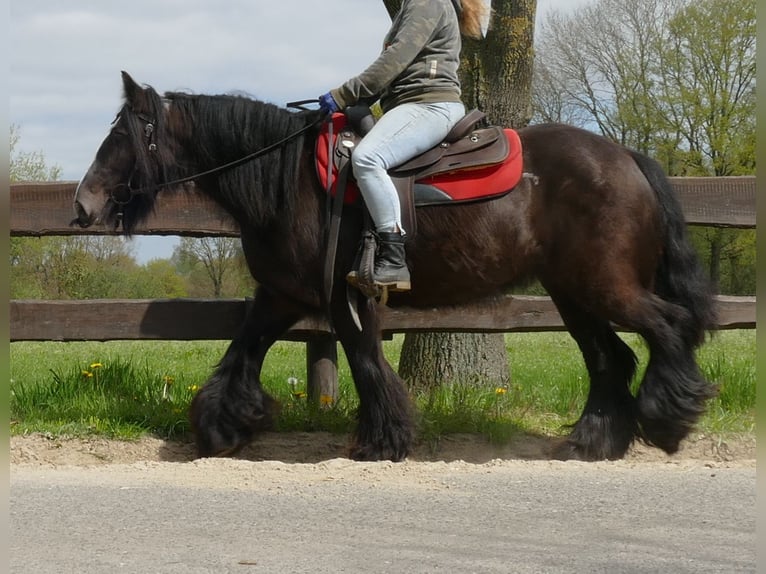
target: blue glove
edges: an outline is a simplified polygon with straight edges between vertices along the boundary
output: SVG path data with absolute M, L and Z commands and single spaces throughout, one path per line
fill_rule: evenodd
M 338 105 L 334 99 L 330 92 L 329 92 L 319 97 L 319 105 L 321 110 L 328 114 L 331 114 L 338 111 L 339 109 Z

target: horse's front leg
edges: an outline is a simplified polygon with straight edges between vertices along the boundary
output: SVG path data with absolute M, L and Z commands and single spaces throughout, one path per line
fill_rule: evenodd
M 262 364 L 268 350 L 281 335 L 305 313 L 288 301 L 259 288 L 254 301 L 239 332 L 232 341 L 213 374 L 193 399 L 190 410 L 190 419 L 196 439 L 198 455 L 202 457 L 233 455 L 250 442 L 257 431 L 269 428 L 278 409 L 278 403 L 262 389 L 260 378 Z
M 383 354 L 378 313 L 374 302 L 359 295 L 358 312 L 363 329 L 361 333 L 353 322 L 345 300 L 334 302 L 334 326 L 347 358 L 359 399 L 358 420 L 350 451 L 350 457 L 356 460 L 385 460 L 400 461 L 407 457 L 410 452 L 414 438 L 414 427 L 411 401 L 403 382 L 386 361 Z

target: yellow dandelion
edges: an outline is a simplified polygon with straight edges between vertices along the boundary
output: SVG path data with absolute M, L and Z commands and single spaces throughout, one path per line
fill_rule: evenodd
M 88 378 L 93 377 L 93 373 L 89 371 L 84 371 L 86 370 L 82 371 L 82 376 Z
M 90 365 L 90 369 L 95 369 L 102 368 L 103 366 L 103 364 L 99 362 L 95 362 Z
M 294 392 L 293 395 L 296 398 L 301 399 L 306 397 L 307 395 L 307 393 L 302 391 L 298 392 Z
M 331 406 L 333 403 L 333 397 L 329 395 L 321 395 L 320 398 L 320 404 L 324 406 Z
M 196 392 L 198 389 L 199 388 L 198 385 L 194 384 L 190 386 L 186 389 L 192 392 Z
M 507 389 L 502 387 L 499 387 L 495 389 L 496 394 L 501 395 L 505 394 L 507 393 Z
M 169 386 L 170 384 L 171 386 L 174 382 L 174 378 L 172 376 L 166 375 L 163 378 L 164 383 Z

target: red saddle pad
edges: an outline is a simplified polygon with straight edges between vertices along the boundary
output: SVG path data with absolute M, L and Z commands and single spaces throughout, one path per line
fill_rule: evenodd
M 503 129 L 509 144 L 509 154 L 504 162 L 476 168 L 470 168 L 437 174 L 415 181 L 419 184 L 432 187 L 442 192 L 442 198 L 437 200 L 429 193 L 428 204 L 473 201 L 502 195 L 512 190 L 521 179 L 523 167 L 521 142 L 517 132 L 511 129 Z M 328 144 L 329 132 L 328 125 L 324 124 L 317 140 L 315 153 L 317 173 L 322 186 L 327 189 Z M 344 199 L 344 203 L 353 203 L 358 200 L 360 194 L 355 181 L 349 178 Z M 346 126 L 346 117 L 339 113 L 333 115 L 333 139 Z M 337 166 L 333 164 L 333 184 L 331 192 L 335 196 L 337 181 Z M 419 203 L 416 194 L 415 203 Z

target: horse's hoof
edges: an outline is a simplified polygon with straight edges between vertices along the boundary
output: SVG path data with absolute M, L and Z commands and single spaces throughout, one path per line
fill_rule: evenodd
M 553 446 L 551 452 L 551 459 L 565 461 L 572 460 L 590 462 L 608 459 L 604 456 L 598 456 L 590 449 L 570 439 L 564 439 Z
M 668 455 L 674 455 L 680 450 L 681 444 L 681 440 L 676 437 L 669 438 L 665 437 L 659 437 L 656 435 L 651 438 L 645 434 L 642 434 L 640 438 L 642 442 L 648 446 L 659 448 Z
M 389 449 L 376 448 L 371 445 L 357 445 L 350 446 L 349 453 L 349 458 L 356 461 L 363 462 L 373 462 L 387 460 L 394 462 L 400 462 L 406 459 L 408 452 Z
M 247 436 L 240 434 L 235 436 L 229 435 L 225 435 L 217 429 L 211 428 L 199 429 L 195 432 L 197 458 L 226 458 L 233 457 L 238 454 L 241 450 L 251 442 L 253 436 Z
M 243 449 L 245 445 L 239 445 L 232 447 L 218 451 L 208 457 L 215 458 L 232 458 L 236 456 Z
M 665 424 L 653 424 L 653 421 L 643 420 L 640 435 L 641 440 L 649 446 L 659 448 L 669 455 L 677 453 L 684 438 L 688 435 L 689 427 L 681 425 L 675 428 L 670 428 Z
M 280 404 L 264 393 L 264 401 L 267 405 L 267 411 L 258 414 L 248 413 L 247 424 L 242 424 L 242 418 L 233 420 L 227 417 L 220 416 L 220 410 L 205 408 L 205 405 L 219 406 L 216 402 L 206 404 L 201 398 L 192 402 L 190 413 L 191 426 L 196 439 L 197 453 L 198 458 L 217 457 L 231 457 L 236 455 L 245 447 L 250 444 L 257 433 L 273 429 L 274 420 L 280 409 Z
M 567 461 L 570 460 L 584 460 L 581 451 L 577 444 L 567 439 L 566 440 L 562 440 L 553 445 L 551 449 L 550 455 L 553 460 Z

